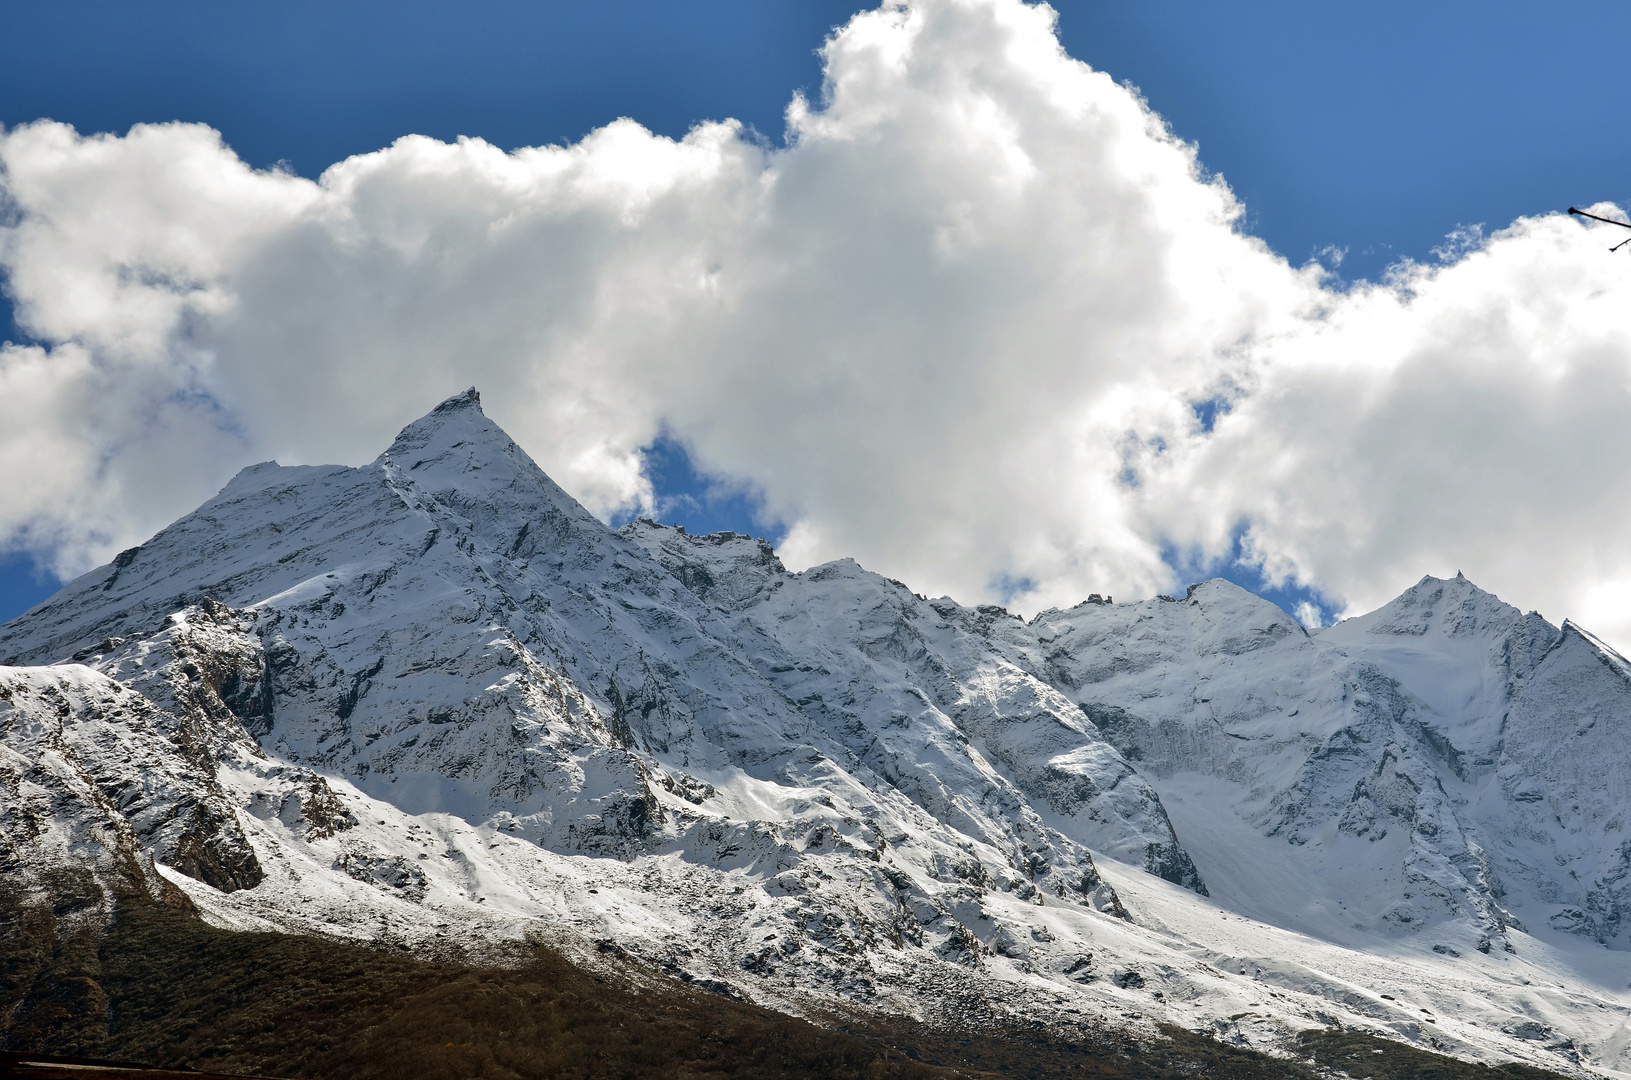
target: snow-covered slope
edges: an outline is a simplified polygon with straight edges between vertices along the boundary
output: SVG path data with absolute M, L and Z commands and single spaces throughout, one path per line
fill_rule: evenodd
M 474 392 L 444 402 L 365 468 L 250 467 L 197 511 L 0 630 L 1 869 L 43 891 L 64 867 L 91 870 L 109 888 L 180 889 L 218 922 L 467 947 L 529 934 L 641 958 L 659 968 L 792 1009 L 811 997 L 974 1020 L 956 1010 L 1025 1011 L 1064 1026 L 1083 1016 L 1205 1024 L 1263 1046 L 1288 1029 L 1338 1022 L 1390 1031 L 1452 1050 L 1629 1072 L 1626 979 L 1631 682 L 1625 662 L 1578 629 L 1525 616 L 1462 580 L 1425 580 L 1385 609 L 1311 636 L 1272 605 L 1219 580 L 1140 604 L 1089 603 L 1032 619 L 925 597 L 844 560 L 790 575 L 765 542 L 729 533 L 700 537 L 641 521 L 614 532 L 583 510 L 482 414 Z

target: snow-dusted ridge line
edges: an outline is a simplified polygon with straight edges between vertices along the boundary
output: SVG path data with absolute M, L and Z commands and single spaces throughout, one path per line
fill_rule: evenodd
M 642 521 L 611 531 L 560 490 L 483 413 L 473 390 L 408 426 L 384 454 L 363 468 L 250 466 L 200 509 L 0 630 L 0 869 L 27 880 L 69 863 L 187 893 L 214 922 L 471 947 L 540 932 L 573 949 L 599 939 L 662 969 L 790 1009 L 811 998 L 931 1015 L 954 987 L 1065 1025 L 1085 1015 L 1200 1025 L 1269 1048 L 1287 1031 L 1336 1021 L 1460 1052 L 1631 1076 L 1624 960 L 1631 923 L 1631 683 L 1624 660 L 1569 623 L 1559 630 L 1457 579 L 1426 578 L 1383 609 L 1311 636 L 1276 607 L 1220 580 L 1194 586 L 1185 599 L 1080 606 L 1023 620 L 922 596 L 845 560 L 789 574 L 765 542 L 730 533 L 701 537 Z

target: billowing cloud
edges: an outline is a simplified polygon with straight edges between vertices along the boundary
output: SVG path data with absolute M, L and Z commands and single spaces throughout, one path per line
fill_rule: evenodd
M 1249 385 L 1208 438 L 1183 441 L 1165 461 L 1152 462 L 1150 491 L 1140 492 L 1150 531 L 1216 551 L 1219 530 L 1234 522 L 1270 574 L 1315 583 L 1355 611 L 1373 608 L 1425 571 L 1466 576 L 1555 618 L 1569 616 L 1631 645 L 1631 554 L 1631 482 L 1624 467 L 1631 444 L 1631 265 L 1608 254 L 1603 225 L 1587 231 L 1561 215 L 1519 221 L 1445 267 L 1399 266 L 1392 280 L 1334 300 L 1322 318 L 1255 353 Z
M 0 264 L 32 344 L 0 352 L 0 536 L 52 552 L 64 569 L 79 569 L 190 508 L 245 462 L 365 460 L 407 419 L 468 384 L 553 476 L 603 515 L 650 501 L 638 450 L 666 428 L 685 442 L 702 469 L 753 486 L 790 531 L 782 552 L 794 564 L 848 555 L 924 590 L 1033 608 L 1098 592 L 1142 596 L 1174 585 L 1171 551 L 1194 563 L 1231 556 L 1238 537 L 1267 573 L 1317 588 L 1337 606 L 1372 604 L 1425 572 L 1463 571 L 1515 601 L 1631 639 L 1631 556 L 1623 553 L 1631 372 L 1631 265 L 1608 256 L 1599 232 L 1557 216 L 1521 221 L 1438 266 L 1401 268 L 1389 282 L 1340 293 L 1239 230 L 1241 207 L 1133 92 L 1063 54 L 1048 9 L 1008 0 L 918 0 L 859 15 L 828 42 L 823 100 L 791 103 L 786 146 L 767 148 L 730 123 L 701 125 L 677 142 L 621 120 L 572 145 L 503 152 L 476 139 L 447 144 L 415 136 L 336 165 L 316 180 L 246 168 L 206 127 L 162 124 L 91 138 L 43 121 L 0 134 Z M 1209 431 L 1193 407 L 1224 403 Z

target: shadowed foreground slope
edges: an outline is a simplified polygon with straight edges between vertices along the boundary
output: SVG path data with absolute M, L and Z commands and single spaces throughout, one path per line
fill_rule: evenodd
M 1312 1080 L 1322 1072 L 1169 1026 L 1154 1040 L 1093 1028 L 1068 1042 L 1037 1028 L 948 1033 L 908 1021 L 829 1017 L 836 1030 L 709 993 L 673 980 L 611 970 L 595 975 L 546 948 L 534 947 L 521 965 L 507 968 L 440 962 L 297 935 L 230 932 L 210 927 L 186 912 L 127 897 L 107 933 L 74 929 L 71 899 L 52 909 L 24 904 L 10 893 L 0 901 L 0 1048 L 101 1056 L 225 1072 L 297 1077 L 536 1078 L 575 1077 L 938 1077 L 961 1076 L 1128 1078 L 1216 1077 Z M 1510 1078 L 1541 1080 L 1555 1075 L 1516 1064 L 1492 1070 L 1360 1034 L 1307 1032 L 1301 1052 L 1358 1077 Z

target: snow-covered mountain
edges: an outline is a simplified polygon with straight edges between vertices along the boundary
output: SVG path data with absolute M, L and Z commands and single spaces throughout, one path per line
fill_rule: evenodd
M 1089 603 L 1024 621 L 1000 609 L 928 599 L 845 560 L 791 575 L 764 541 L 729 533 L 698 537 L 641 520 L 615 532 L 583 510 L 482 414 L 474 391 L 444 402 L 365 468 L 252 466 L 196 511 L 0 630 L 0 870 L 42 892 L 67 870 L 175 902 L 178 889 L 216 923 L 466 947 L 539 934 L 590 958 L 598 948 L 790 1010 L 821 999 L 927 1015 L 981 1005 L 1066 1026 L 1083 1016 L 1202 1025 L 1263 1047 L 1292 1029 L 1343 1022 L 1463 1053 L 1631 1075 L 1631 835 L 1631 666 L 1584 631 L 1521 613 L 1462 579 L 1426 579 L 1381 610 L 1311 635 L 1269 603 L 1220 580 L 1137 604 Z

